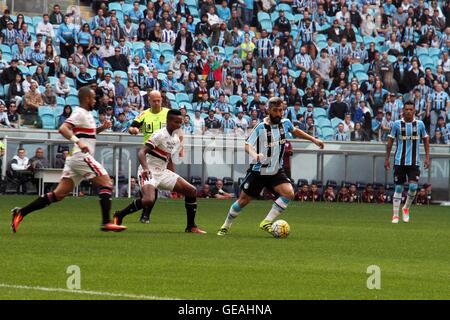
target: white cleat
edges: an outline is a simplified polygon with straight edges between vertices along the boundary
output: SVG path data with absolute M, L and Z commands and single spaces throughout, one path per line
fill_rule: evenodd
M 409 213 L 409 209 L 405 208 L 403 208 L 402 211 L 402 218 L 403 222 L 408 223 L 410 219 Z
M 392 217 L 392 223 L 394 224 L 398 224 L 399 220 L 399 216 L 396 216 L 396 215 Z

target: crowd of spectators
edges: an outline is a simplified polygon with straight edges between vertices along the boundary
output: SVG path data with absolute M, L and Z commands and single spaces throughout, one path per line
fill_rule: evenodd
M 72 103 L 77 87 L 90 84 L 97 93 L 96 117 L 99 123 L 106 120 L 113 121 L 112 131 L 124 132 L 132 119 L 148 106 L 147 95 L 150 90 L 162 90 L 165 107 L 184 110 L 185 119 L 183 129 L 188 134 L 216 133 L 244 135 L 267 115 L 266 100 L 274 95 L 284 99 L 286 116 L 298 127 L 327 140 L 350 141 L 385 141 L 393 122 L 401 117 L 403 104 L 406 99 L 414 100 L 416 108 L 416 117 L 424 121 L 434 143 L 449 144 L 449 97 L 450 61 L 447 54 L 450 43 L 450 1 L 396 0 L 317 0 L 236 0 L 220 1 L 209 0 L 111 2 L 96 7 L 95 16 L 87 22 L 75 13 L 64 14 L 57 3 L 51 12 L 40 17 L 12 16 L 7 9 L 0 19 L 1 50 L 0 55 L 0 80 L 3 90 L 0 105 L 0 126 L 43 126 L 38 116 L 42 106 L 60 107 L 55 115 L 55 126 L 71 112 L 76 105 Z

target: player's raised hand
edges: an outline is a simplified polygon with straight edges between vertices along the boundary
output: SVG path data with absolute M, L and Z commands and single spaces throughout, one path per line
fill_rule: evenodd
M 386 158 L 384 166 L 386 170 L 389 170 L 390 168 L 390 161 L 391 160 L 387 159 Z
M 135 127 L 129 127 L 128 131 L 131 135 L 135 135 L 139 134 L 139 129 Z
M 88 147 L 84 142 L 80 141 L 78 141 L 77 144 L 80 149 L 83 153 L 89 153 L 90 151 Z

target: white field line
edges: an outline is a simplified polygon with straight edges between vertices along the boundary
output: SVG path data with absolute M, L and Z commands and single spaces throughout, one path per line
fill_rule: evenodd
M 92 295 L 112 297 L 125 298 L 143 300 L 182 300 L 178 298 L 165 297 L 151 296 L 143 295 L 125 294 L 119 293 L 103 292 L 83 290 L 75 290 L 59 288 L 52 288 L 36 286 L 12 285 L 8 284 L 0 283 L 0 288 L 8 288 L 26 290 L 30 290 L 50 292 L 59 292 L 79 294 Z

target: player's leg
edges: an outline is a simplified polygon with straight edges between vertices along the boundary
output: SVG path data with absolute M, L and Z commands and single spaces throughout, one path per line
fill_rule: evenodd
M 395 186 L 393 198 L 393 210 L 392 223 L 397 224 L 399 220 L 399 210 L 401 203 L 402 195 L 404 187 L 403 188 L 405 181 L 406 183 L 406 177 L 405 166 L 400 166 L 396 165 L 395 167 L 394 165 L 394 182 Z
M 197 210 L 197 205 L 196 198 L 197 192 L 196 188 L 184 179 L 183 178 L 168 170 L 166 172 L 166 180 L 168 182 L 164 183 L 167 189 L 171 188 L 169 187 L 170 183 L 171 177 L 177 177 L 176 182 L 171 191 L 183 194 L 185 197 L 185 204 L 187 219 L 187 225 L 185 231 L 193 233 L 205 234 L 206 232 L 197 227 L 195 222 L 195 218 Z
M 288 205 L 290 201 L 294 199 L 294 194 L 295 196 L 294 190 L 290 182 L 286 182 L 273 186 L 273 189 L 279 196 L 273 203 L 272 207 L 268 214 L 265 218 L 260 224 L 260 228 L 265 231 L 272 233 L 272 225 L 276 218 L 284 212 Z
M 407 172 L 409 183 L 407 198 L 404 205 L 402 209 L 402 218 L 405 223 L 409 222 L 410 217 L 409 212 L 409 210 L 415 198 L 417 192 L 418 186 L 418 180 L 420 176 L 420 171 L 419 167 L 415 166 L 410 166 L 412 167 L 408 167 L 408 172 Z
M 66 197 L 74 188 L 74 181 L 70 178 L 62 178 L 60 182 L 54 191 L 50 192 L 39 197 L 32 202 L 26 206 L 22 208 L 15 208 L 11 210 L 12 216 L 12 222 L 11 227 L 13 232 L 16 233 L 20 223 L 24 218 L 24 217 L 33 212 L 41 209 L 49 205 L 54 202 L 60 201 Z
M 154 196 L 156 188 L 152 185 L 147 183 L 145 184 L 141 184 L 141 197 L 133 200 L 128 206 L 121 210 L 115 212 L 114 219 L 114 223 L 121 225 L 123 220 L 126 216 L 145 208 L 144 203 L 149 206 L 153 207 L 155 199 Z
M 155 199 L 152 205 L 148 207 L 145 207 L 143 208 L 140 220 L 141 223 L 148 224 L 150 223 L 150 216 L 154 206 L 158 198 L 158 191 L 159 190 L 155 189 Z
M 239 198 L 232 204 L 230 208 L 227 216 L 224 223 L 217 233 L 218 235 L 222 236 L 227 234 L 235 218 L 240 214 L 242 210 L 247 204 L 251 202 L 252 198 L 243 191 L 241 191 Z
M 227 234 L 235 218 L 240 214 L 242 209 L 249 203 L 251 202 L 252 198 L 257 198 L 260 194 L 264 186 L 264 178 L 258 173 L 248 171 L 241 185 L 240 184 L 241 192 L 238 198 L 231 206 L 228 213 L 224 223 L 218 231 L 217 235 L 222 236 Z

